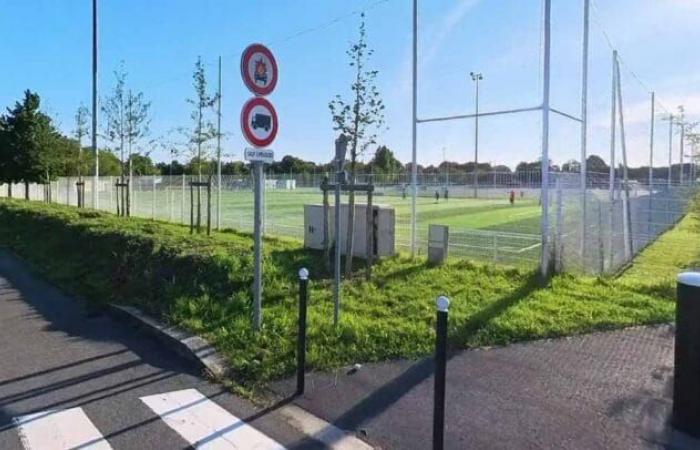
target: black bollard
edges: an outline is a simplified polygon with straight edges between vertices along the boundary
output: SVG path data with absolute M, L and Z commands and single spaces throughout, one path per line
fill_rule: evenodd
M 700 372 L 700 273 L 687 272 L 679 275 L 677 282 L 677 297 L 674 376 L 673 405 L 673 426 L 679 430 L 696 437 L 700 437 Z
M 446 354 L 448 322 L 449 299 L 445 296 L 439 296 L 436 301 L 437 305 L 436 341 L 435 356 L 435 373 L 434 396 L 433 437 L 433 450 L 442 450 L 444 446 L 444 426 L 445 404 L 446 364 L 447 361 Z
M 309 273 L 306 268 L 299 269 L 299 307 L 298 330 L 297 365 L 297 384 L 296 395 L 303 395 L 305 388 L 306 333 L 308 290 L 308 279 Z

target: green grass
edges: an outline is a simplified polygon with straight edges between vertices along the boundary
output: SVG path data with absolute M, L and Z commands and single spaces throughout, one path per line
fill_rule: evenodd
M 424 260 L 413 261 L 401 255 L 379 262 L 371 283 L 358 279 L 343 284 L 340 325 L 334 328 L 331 286 L 318 253 L 302 249 L 297 241 L 285 239 L 267 239 L 265 245 L 265 288 L 262 332 L 255 334 L 251 329 L 252 240 L 249 235 L 235 232 L 214 233 L 212 237 L 189 235 L 186 227 L 141 219 L 122 219 L 108 214 L 53 205 L 0 200 L 0 244 L 15 251 L 56 284 L 87 299 L 92 304 L 111 302 L 134 304 L 166 320 L 207 337 L 234 364 L 237 380 L 251 387 L 293 372 L 297 306 L 295 273 L 304 265 L 311 270 L 308 346 L 308 361 L 312 368 L 326 369 L 350 363 L 429 355 L 434 344 L 435 296 L 446 293 L 452 300 L 448 340 L 453 348 L 505 344 L 517 341 L 671 321 L 674 313 L 674 276 L 678 269 L 695 264 L 700 254 L 700 221 L 694 213 L 687 216 L 679 225 L 645 250 L 626 273 L 617 279 L 564 275 L 555 277 L 547 287 L 540 286 L 535 272 L 458 260 L 439 267 L 429 267 Z M 680 243 L 684 251 L 675 251 Z

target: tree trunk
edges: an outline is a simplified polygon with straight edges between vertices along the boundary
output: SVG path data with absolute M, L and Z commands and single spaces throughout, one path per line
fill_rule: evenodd
M 352 267 L 354 244 L 354 229 L 355 207 L 355 193 L 352 189 L 349 194 L 348 205 L 348 218 L 347 227 L 346 250 L 346 257 L 345 272 L 346 278 L 350 278 L 352 274 Z M 353 148 L 351 160 L 351 167 L 348 184 L 355 185 L 356 161 L 356 150 Z
M 30 198 L 29 191 L 29 182 L 27 181 L 24 182 L 25 186 L 25 200 L 27 200 L 27 202 Z
M 8 183 L 8 198 L 12 198 L 12 192 L 13 182 L 11 181 L 9 182 Z

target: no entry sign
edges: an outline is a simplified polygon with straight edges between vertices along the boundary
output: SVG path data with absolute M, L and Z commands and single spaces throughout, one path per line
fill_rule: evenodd
M 278 69 L 276 61 L 271 51 L 266 47 L 261 44 L 252 44 L 245 49 L 241 58 L 241 74 L 244 82 L 247 88 L 256 95 L 261 96 L 267 96 L 274 90 L 278 79 Z
M 276 137 L 278 128 L 278 120 L 276 112 L 273 106 L 267 99 L 260 97 L 249 99 L 244 105 L 241 112 L 241 127 L 243 135 L 252 146 L 260 148 L 269 146 L 273 142 Z

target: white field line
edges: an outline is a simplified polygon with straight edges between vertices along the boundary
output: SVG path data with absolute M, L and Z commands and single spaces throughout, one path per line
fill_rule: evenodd
M 83 450 L 112 450 L 112 448 L 81 408 L 73 408 L 68 410 L 46 411 L 14 418 L 13 422 L 17 428 L 22 444 L 26 450 L 66 450 L 79 448 Z
M 191 445 L 198 450 L 243 450 L 247 449 L 266 450 L 284 450 L 285 447 L 228 412 L 195 389 L 187 389 L 140 398 L 144 403 L 159 416 L 168 426 L 174 430 Z

